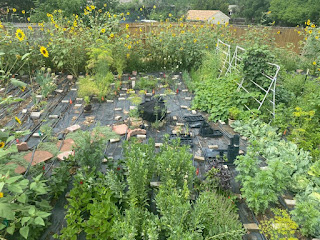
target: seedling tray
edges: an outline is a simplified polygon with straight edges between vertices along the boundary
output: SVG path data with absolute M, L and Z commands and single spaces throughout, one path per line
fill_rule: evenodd
M 193 116 L 185 116 L 183 117 L 184 121 L 186 121 L 188 123 L 203 121 L 205 121 L 204 117 L 201 115 L 197 115 Z
M 192 149 L 193 145 L 193 141 L 191 136 L 189 135 L 179 135 L 179 136 L 176 134 L 170 134 L 170 140 L 174 140 L 179 138 L 180 140 L 180 144 L 183 145 L 189 145 Z
M 217 138 L 223 136 L 223 134 L 220 130 L 216 130 L 212 129 L 208 123 L 204 122 L 203 122 L 199 132 L 202 137 L 206 137 Z

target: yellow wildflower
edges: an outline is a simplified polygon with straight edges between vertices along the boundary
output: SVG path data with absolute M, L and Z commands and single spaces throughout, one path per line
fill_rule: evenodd
M 126 24 L 126 29 L 130 28 L 129 27 L 129 24 Z
M 130 12 L 127 12 L 128 17 L 130 14 Z
M 20 40 L 18 41 L 23 41 L 25 37 L 25 36 L 24 32 L 20 29 L 17 29 L 16 33 L 16 37 Z
M 313 33 L 312 32 L 312 30 L 309 30 L 309 34 Z
M 25 10 L 22 10 L 22 14 L 25 14 Z
M 47 50 L 44 46 L 41 46 L 40 49 L 41 54 L 45 57 L 48 58 L 49 56 L 49 54 Z
M 107 4 L 102 5 L 105 7 L 107 7 Z
M 105 33 L 107 31 L 104 29 L 105 28 L 101 29 L 101 33 Z
M 169 13 L 169 17 L 172 17 L 172 15 L 173 14 Z
M 12 12 L 16 12 L 17 11 L 16 8 L 11 9 L 14 11 Z
M 110 37 L 113 38 L 114 36 L 113 32 L 112 34 L 111 32 Z
M 131 49 L 131 45 L 128 45 L 128 49 Z
M 28 26 L 28 29 L 32 31 L 34 29 L 30 26 Z
M 314 61 L 313 64 L 314 65 L 318 64 Z
M 5 144 L 4 142 L 0 142 L 0 148 L 4 148 Z
M 16 115 L 15 120 L 15 121 L 21 125 L 21 121 Z
M 196 43 L 197 41 L 197 39 L 194 39 L 193 42 Z
M 4 195 L 3 192 L 0 192 L 0 198 L 3 198 Z M 1 142 L 0 144 L 0 149 L 1 147 Z
M 154 5 L 153 8 L 156 9 L 156 5 Z
M 95 6 L 93 5 L 91 5 L 91 9 L 94 10 L 95 8 Z
M 30 22 L 30 17 L 28 17 L 27 20 L 28 21 Z

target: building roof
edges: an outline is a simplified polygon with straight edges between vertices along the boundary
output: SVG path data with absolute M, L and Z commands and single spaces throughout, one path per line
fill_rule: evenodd
M 187 13 L 187 20 L 191 20 L 206 21 L 208 20 L 218 13 L 220 13 L 225 14 L 218 10 L 189 10 Z

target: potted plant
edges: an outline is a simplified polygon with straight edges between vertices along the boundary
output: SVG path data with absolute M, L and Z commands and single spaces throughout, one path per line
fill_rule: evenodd
M 85 105 L 84 109 L 86 112 L 90 112 L 92 108 L 92 106 L 90 102 L 91 102 L 90 99 L 90 97 L 89 96 L 85 96 L 84 99 Z
M 229 117 L 228 121 L 229 125 L 231 125 L 238 119 L 241 112 L 239 108 L 235 107 L 233 107 L 229 109 Z

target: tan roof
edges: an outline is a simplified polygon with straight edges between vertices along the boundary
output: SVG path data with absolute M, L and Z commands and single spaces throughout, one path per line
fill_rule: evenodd
M 189 10 L 187 14 L 187 20 L 193 20 L 206 21 L 210 19 L 212 17 L 219 12 L 222 12 L 219 10 Z

